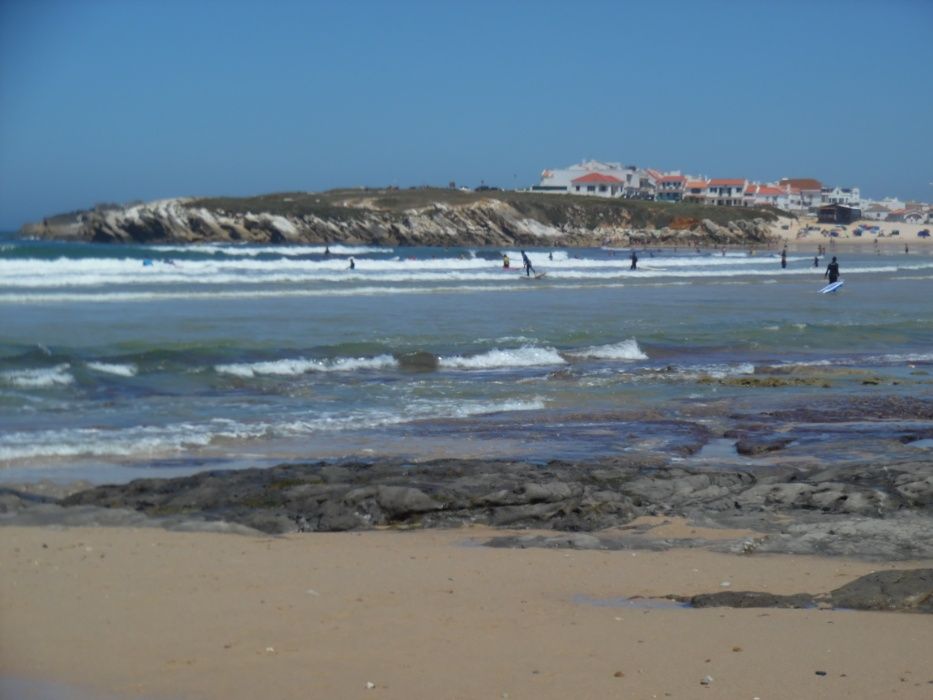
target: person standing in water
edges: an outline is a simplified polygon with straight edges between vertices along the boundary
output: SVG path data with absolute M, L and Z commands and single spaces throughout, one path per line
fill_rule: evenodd
M 783 249 L 781 255 L 781 265 L 782 269 L 786 269 L 787 265 L 786 249 Z
M 507 254 L 503 254 L 503 268 L 506 269 L 510 268 L 510 260 Z
M 831 261 L 828 266 L 824 274 L 824 278 L 828 277 L 829 282 L 830 284 L 834 283 L 838 280 L 839 276 L 839 267 L 836 256 L 833 256 Z
M 355 268 L 355 262 L 353 257 L 349 257 L 349 268 L 347 269 L 354 270 Z
M 631 263 L 630 266 L 630 270 L 636 270 L 637 266 L 638 258 L 635 250 L 633 249 L 630 256 Z
M 530 260 L 525 251 L 521 251 L 522 261 L 523 259 L 523 264 L 526 274 L 526 276 L 530 276 L 531 273 L 535 271 Z

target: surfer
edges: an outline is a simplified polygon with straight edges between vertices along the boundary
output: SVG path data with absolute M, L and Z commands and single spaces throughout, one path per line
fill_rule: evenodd
M 353 257 L 349 257 L 349 269 L 354 271 L 355 267 L 355 262 Z
M 828 265 L 826 270 L 824 274 L 824 278 L 828 276 L 829 283 L 831 284 L 835 283 L 838 279 L 839 275 L 839 267 L 836 256 L 833 256 L 831 261 Z
M 782 269 L 786 269 L 787 265 L 786 249 L 783 249 L 781 255 L 781 265 Z
M 814 268 L 818 267 L 819 265 L 819 258 L 820 257 L 816 256 L 814 258 Z
M 526 276 L 530 276 L 534 269 L 530 260 L 525 251 L 521 251 L 524 269 L 526 273 Z
M 506 269 L 510 268 L 510 260 L 507 254 L 503 254 L 503 268 Z
M 633 249 L 630 256 L 631 263 L 630 266 L 630 270 L 636 270 L 637 266 L 638 258 L 635 250 Z
M 325 245 L 324 255 L 325 257 L 329 257 L 331 254 L 329 247 L 329 245 Z

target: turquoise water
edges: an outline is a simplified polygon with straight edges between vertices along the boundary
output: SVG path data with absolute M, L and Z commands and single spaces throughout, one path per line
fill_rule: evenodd
M 543 279 L 527 279 L 520 269 L 502 270 L 501 252 L 520 262 L 519 250 L 332 247 L 328 256 L 320 246 L 108 246 L 0 239 L 0 480 L 40 479 L 123 480 L 137 476 L 349 456 L 512 456 L 532 458 L 603 456 L 676 439 L 677 429 L 660 430 L 656 422 L 677 420 L 689 406 L 723 401 L 755 406 L 827 393 L 820 385 L 762 389 L 724 385 L 720 380 L 810 368 L 836 371 L 831 392 L 899 391 L 929 397 L 933 354 L 933 256 L 839 253 L 845 287 L 835 294 L 819 295 L 826 260 L 814 269 L 812 255 L 790 255 L 784 271 L 775 252 L 641 251 L 638 271 L 629 271 L 628 251 L 541 249 L 527 251 Z M 859 371 L 882 377 L 879 385 L 865 385 Z

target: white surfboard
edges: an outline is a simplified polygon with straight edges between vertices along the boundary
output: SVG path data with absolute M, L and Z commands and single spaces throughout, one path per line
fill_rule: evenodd
M 830 284 L 819 290 L 819 293 L 824 294 L 836 291 L 838 289 L 844 284 L 844 280 L 837 280 L 839 281 Z

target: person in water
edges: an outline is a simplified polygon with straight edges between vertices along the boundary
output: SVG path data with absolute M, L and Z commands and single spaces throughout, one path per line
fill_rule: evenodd
M 353 257 L 349 257 L 349 269 L 354 271 L 355 267 L 355 262 Z
M 330 250 L 329 249 L 329 245 L 325 245 L 324 255 L 325 257 L 329 257 L 331 254 Z
M 814 265 L 813 265 L 815 268 L 819 266 L 819 258 L 820 257 L 816 256 L 814 258 Z
M 787 266 L 786 249 L 783 249 L 781 255 L 781 265 L 782 269 L 786 269 Z
M 508 269 L 506 268 L 510 268 L 510 260 L 507 254 L 503 254 L 503 268 Z
M 830 284 L 834 283 L 838 280 L 839 276 L 839 267 L 836 256 L 833 256 L 831 261 L 828 266 L 824 274 L 824 278 L 827 276 Z
M 631 263 L 630 266 L 630 270 L 636 270 L 637 266 L 638 258 L 635 250 L 633 249 L 630 256 Z
M 531 273 L 535 271 L 529 258 L 524 251 L 521 251 L 522 261 L 523 259 L 523 264 L 526 274 L 526 276 L 530 276 Z

